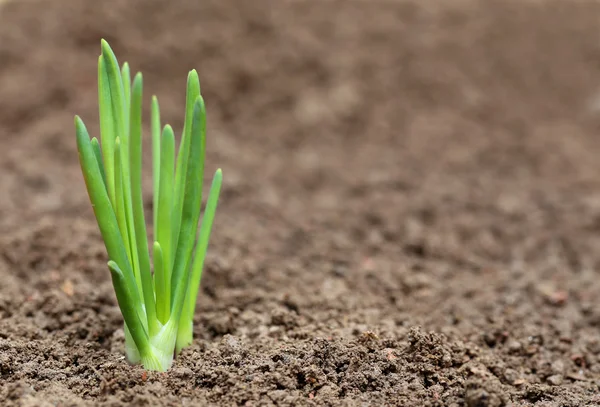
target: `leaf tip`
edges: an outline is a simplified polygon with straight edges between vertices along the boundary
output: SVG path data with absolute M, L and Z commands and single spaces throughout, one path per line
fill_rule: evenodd
M 203 98 L 202 95 L 200 95 L 195 99 L 194 106 L 195 110 L 197 108 L 203 110 L 205 110 L 205 103 Z
M 188 72 L 188 92 L 200 93 L 200 85 L 199 76 L 195 68 Z
M 122 271 L 116 262 L 112 260 L 109 260 L 107 263 L 108 267 L 112 274 L 117 276 L 120 278 L 124 278 L 123 272 Z
M 83 131 L 87 132 L 86 126 L 85 125 L 83 121 L 79 115 L 75 115 L 74 119 L 74 123 L 77 131 Z
M 101 40 L 101 51 L 103 52 L 108 49 L 110 49 L 110 46 L 108 42 L 103 38 Z
M 111 47 L 108 42 L 104 39 L 101 39 L 101 57 L 105 58 L 109 58 L 115 60 L 116 60 L 116 57 Z

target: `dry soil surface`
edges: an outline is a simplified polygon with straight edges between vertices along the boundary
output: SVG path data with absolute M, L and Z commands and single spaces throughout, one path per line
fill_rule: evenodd
M 0 10 L 0 394 L 1 406 L 270 406 L 600 406 L 600 3 L 595 1 L 271 0 L 101 0 L 24 0 L 5 3 Z M 187 70 L 197 68 L 209 111 L 208 171 L 222 166 L 225 179 L 198 304 L 194 342 L 167 373 L 148 373 L 124 360 L 122 322 L 106 265 L 107 259 L 80 173 L 72 117 L 79 113 L 97 136 L 96 64 L 101 37 L 108 40 L 120 59 L 145 74 L 146 109 L 151 94 L 158 94 L 164 119 L 181 131 Z M 150 178 L 145 181 L 147 208 L 151 211 Z

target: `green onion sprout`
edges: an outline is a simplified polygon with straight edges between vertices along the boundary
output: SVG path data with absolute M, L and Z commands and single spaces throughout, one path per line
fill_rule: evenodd
M 161 128 L 160 110 L 157 98 L 152 97 L 151 114 L 154 243 L 149 248 L 142 193 L 142 73 L 137 73 L 132 80 L 128 63 L 119 66 L 116 56 L 107 42 L 102 40 L 98 68 L 98 95 L 100 123 L 100 143 L 96 137 L 91 139 L 80 116 L 75 116 L 76 139 L 82 173 L 93 209 L 109 258 L 108 264 L 118 304 L 124 319 L 126 357 L 130 363 L 141 363 L 148 370 L 165 371 L 169 369 L 175 355 L 193 342 L 193 319 L 204 262 L 222 183 L 222 173 L 219 168 L 214 175 L 201 223 L 200 219 L 205 160 L 206 112 L 197 72 L 193 70 L 188 73 L 185 118 L 182 136 L 176 158 L 174 132 L 168 124 Z

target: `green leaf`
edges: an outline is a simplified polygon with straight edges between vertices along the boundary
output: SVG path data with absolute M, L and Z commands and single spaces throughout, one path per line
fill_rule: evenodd
M 123 195 L 122 165 L 121 141 L 118 136 L 115 141 L 115 147 L 114 151 L 115 153 L 114 161 L 115 167 L 115 177 L 116 183 L 115 188 L 116 210 L 116 217 L 122 237 L 127 249 L 129 262 L 131 265 L 131 253 L 129 253 L 130 248 L 129 244 L 129 232 L 127 226 L 126 213 Z
M 191 70 L 188 75 L 186 98 L 186 109 L 184 127 L 178 153 L 175 177 L 175 189 L 174 208 L 173 215 L 174 217 L 172 229 L 173 233 L 173 240 L 176 246 L 180 234 L 180 230 L 182 219 L 182 213 L 185 197 L 186 180 L 188 161 L 189 157 L 190 143 L 195 102 L 200 95 L 200 87 L 199 78 L 196 70 Z
M 192 269 L 191 283 L 189 287 L 187 299 L 186 299 L 188 315 L 193 316 L 196 303 L 196 299 L 200 284 L 204 262 L 209 243 L 213 223 L 219 198 L 222 182 L 222 170 L 218 169 L 214 175 L 207 202 L 200 228 Z
M 110 89 L 113 120 L 115 124 L 115 137 L 121 137 L 122 144 L 127 145 L 127 129 L 125 116 L 126 112 L 126 107 L 125 92 L 121 74 L 116 56 L 109 45 L 105 40 L 101 40 L 102 57 L 104 60 L 108 85 Z
M 156 288 L 161 290 L 161 305 L 158 312 L 160 321 L 164 324 L 168 321 L 170 315 L 171 301 L 171 273 L 173 261 L 173 253 L 174 249 L 172 225 L 173 223 L 173 189 L 174 167 L 174 135 L 171 126 L 166 125 L 164 129 L 161 143 L 160 174 L 160 179 L 157 227 L 156 239 L 160 245 L 162 252 L 162 271 L 160 278 L 162 286 Z M 158 277 L 155 270 L 155 278 Z
M 206 127 L 204 100 L 199 96 L 194 104 L 194 108 L 190 136 L 189 158 L 187 168 L 182 215 L 182 219 L 172 276 L 172 296 L 171 317 L 179 321 L 181 314 L 190 276 L 189 267 L 197 229 L 202 199 L 202 190 L 204 166 L 205 133 Z
M 170 293 L 166 290 L 171 284 L 167 285 L 164 269 L 163 253 L 159 242 L 155 241 L 153 247 L 154 269 L 155 276 L 157 317 L 163 325 L 168 322 L 170 313 L 170 303 L 169 299 Z
M 190 282 L 186 296 L 185 303 L 180 323 L 180 330 L 178 333 L 177 347 L 176 351 L 179 352 L 183 346 L 189 345 L 192 340 L 191 336 L 192 332 L 185 324 L 193 324 L 193 317 L 195 310 L 198 292 L 200 285 L 203 268 L 217 206 L 222 182 L 222 172 L 219 168 L 214 175 L 207 202 L 201 224 L 192 267 L 192 274 L 190 278 Z M 191 335 L 187 339 L 185 335 Z
M 99 103 L 100 123 L 102 151 L 106 177 L 106 183 L 109 196 L 114 209 L 116 207 L 115 196 L 114 152 L 114 147 L 117 131 L 113 118 L 111 96 L 110 88 L 108 82 L 108 75 L 103 57 L 101 55 L 98 60 L 98 85 Z
M 142 188 L 142 111 L 143 79 L 141 73 L 138 73 L 134 79 L 131 96 L 130 119 L 130 151 L 132 201 L 135 235 L 135 245 L 137 252 L 139 263 L 139 269 L 143 295 L 148 319 L 148 325 L 151 335 L 156 333 L 159 328 L 156 317 L 156 310 L 150 265 L 146 225 L 144 211 Z
M 82 172 L 88 193 L 98 225 L 110 259 L 121 265 L 126 283 L 130 288 L 135 288 L 135 280 L 127 254 L 126 248 L 119 229 L 117 219 L 106 190 L 104 186 L 101 174 L 87 130 L 82 120 L 76 115 L 75 121 L 77 146 Z M 144 315 L 142 303 L 135 289 L 131 294 L 138 315 Z
M 152 352 L 150 345 L 149 336 L 140 320 L 139 316 L 136 312 L 135 306 L 136 302 L 133 292 L 137 291 L 131 289 L 123 272 L 119 267 L 117 263 L 112 260 L 108 262 L 108 266 L 111 272 L 113 284 L 118 303 L 127 327 L 141 355 L 146 355 Z
M 121 204 L 116 199 L 117 211 L 120 212 L 118 206 L 121 205 L 124 212 L 125 220 L 124 224 L 119 223 L 126 228 L 126 242 L 128 249 L 129 257 L 138 285 L 138 289 L 140 293 L 140 297 L 143 297 L 141 276 L 137 249 L 135 248 L 136 240 L 131 190 L 130 147 L 130 140 L 127 116 L 129 111 L 126 94 L 121 71 L 116 56 L 106 41 L 101 41 L 102 54 L 106 68 L 110 90 L 113 117 L 117 131 L 117 137 L 121 143 L 120 147 L 121 183 Z M 115 185 L 118 189 L 119 182 L 115 174 Z M 127 74 L 128 68 L 124 68 Z
M 152 147 L 153 193 L 153 214 L 154 238 L 156 241 L 156 233 L 158 222 L 159 191 L 160 185 L 160 170 L 161 166 L 160 161 L 161 151 L 161 128 L 160 109 L 157 97 L 153 95 L 152 99 L 151 110 L 151 123 Z
M 124 121 L 125 121 L 124 125 L 125 129 L 130 129 L 129 121 L 130 117 L 131 97 L 131 77 L 129 65 L 126 61 L 122 66 L 121 73 L 121 80 L 123 85 L 124 99 Z
M 99 142 L 98 142 L 97 138 L 93 137 L 91 141 L 92 147 L 93 147 L 96 160 L 99 166 L 100 171 L 106 188 L 107 188 L 107 186 L 106 175 L 102 157 L 102 154 Z

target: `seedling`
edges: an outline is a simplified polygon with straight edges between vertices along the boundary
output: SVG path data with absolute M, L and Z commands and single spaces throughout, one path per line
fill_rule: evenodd
M 154 241 L 152 247 L 152 273 L 142 194 L 142 74 L 138 72 L 132 80 L 127 62 L 120 68 L 116 57 L 108 43 L 102 39 L 98 68 L 98 86 L 101 139 L 91 138 L 80 116 L 75 117 L 76 138 L 81 167 L 87 190 L 109 258 L 108 264 L 119 307 L 124 318 L 126 355 L 131 363 L 142 363 L 147 370 L 165 371 L 170 368 L 174 356 L 191 343 L 193 338 L 193 318 L 205 257 L 222 182 L 222 173 L 219 168 L 214 175 L 199 231 L 205 158 L 206 113 L 197 72 L 193 69 L 188 76 L 184 127 L 176 160 L 174 131 L 167 123 L 162 129 L 157 97 L 152 98 L 151 119 L 153 174 L 153 211 Z

